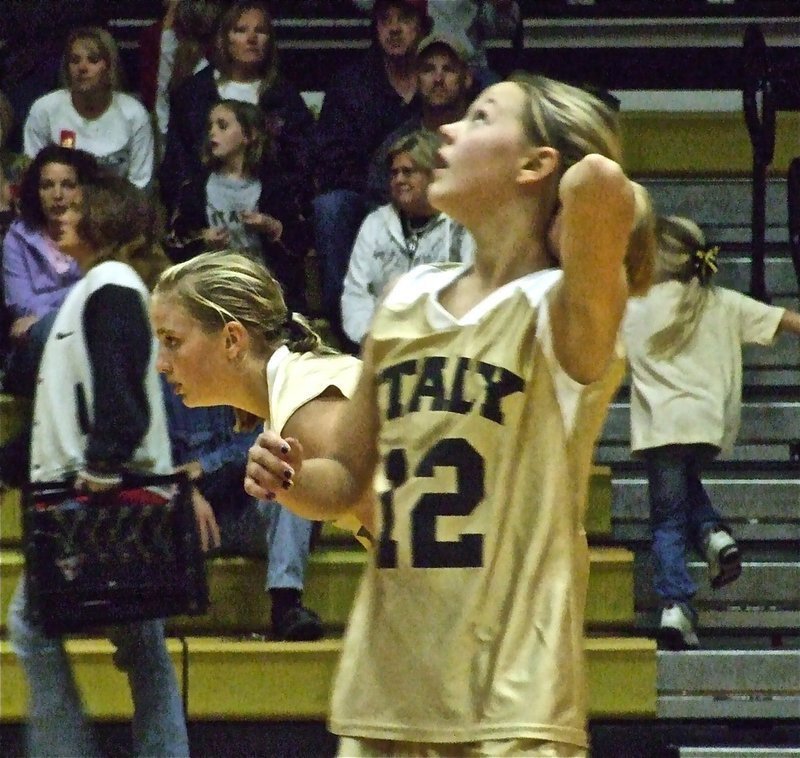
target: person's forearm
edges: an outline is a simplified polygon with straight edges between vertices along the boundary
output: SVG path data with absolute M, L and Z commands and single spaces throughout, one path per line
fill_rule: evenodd
M 800 313 L 788 310 L 785 310 L 782 318 L 779 324 L 779 331 L 784 332 L 791 332 L 800 335 Z
M 291 487 L 279 489 L 275 497 L 287 508 L 302 517 L 312 520 L 333 520 L 352 510 L 362 497 L 363 493 L 350 473 L 339 461 L 327 458 L 316 458 L 305 461 L 300 472 L 296 474 Z

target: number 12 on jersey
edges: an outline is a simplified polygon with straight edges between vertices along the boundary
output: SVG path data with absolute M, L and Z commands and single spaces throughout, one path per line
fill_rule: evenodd
M 436 467 L 449 467 L 454 469 L 456 486 L 454 493 L 428 492 L 422 495 L 413 507 L 409 518 L 411 565 L 416 568 L 481 567 L 483 555 L 483 534 L 462 534 L 456 541 L 440 541 L 436 539 L 438 517 L 468 517 L 483 499 L 485 469 L 483 457 L 463 438 L 450 438 L 438 441 L 421 459 L 412 475 L 416 478 L 429 478 L 434 476 Z M 397 543 L 393 536 L 395 525 L 394 502 L 395 490 L 409 479 L 407 455 L 403 449 L 394 448 L 385 457 L 385 475 L 391 487 L 380 496 L 383 521 L 383 528 L 379 539 L 376 559 L 378 568 L 397 568 Z

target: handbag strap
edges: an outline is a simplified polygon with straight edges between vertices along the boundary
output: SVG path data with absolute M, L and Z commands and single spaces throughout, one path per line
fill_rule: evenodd
M 133 488 L 153 487 L 158 486 L 162 487 L 177 484 L 180 489 L 184 489 L 191 485 L 187 472 L 183 471 L 161 474 L 133 471 L 122 471 L 120 484 L 108 490 L 110 492 Z M 34 498 L 41 502 L 54 501 L 73 496 L 84 496 L 90 493 L 79 491 L 74 488 L 74 478 L 62 481 L 39 481 L 31 482 L 23 487 L 23 493 L 29 500 Z

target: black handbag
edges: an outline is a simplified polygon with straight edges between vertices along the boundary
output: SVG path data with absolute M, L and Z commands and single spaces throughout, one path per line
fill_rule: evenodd
M 23 527 L 28 605 L 32 616 L 50 636 L 101 626 L 182 614 L 199 615 L 207 610 L 209 599 L 204 560 L 191 501 L 191 484 L 185 472 L 165 475 L 124 474 L 121 485 L 101 493 L 76 492 L 69 483 L 58 482 L 32 483 L 23 490 Z

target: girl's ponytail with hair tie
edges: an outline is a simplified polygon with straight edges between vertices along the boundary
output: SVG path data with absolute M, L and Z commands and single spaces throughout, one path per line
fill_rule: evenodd
M 719 250 L 719 246 L 714 246 L 706 249 L 698 249 L 693 252 L 691 258 L 694 273 L 698 278 L 702 286 L 706 286 L 709 282 L 714 274 L 719 270 L 716 261 Z
M 307 333 L 302 324 L 294 319 L 294 313 L 289 310 L 283 324 L 283 330 L 289 340 L 294 340 L 301 339 L 307 336 Z

